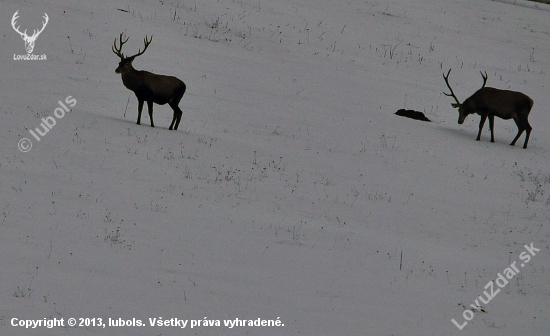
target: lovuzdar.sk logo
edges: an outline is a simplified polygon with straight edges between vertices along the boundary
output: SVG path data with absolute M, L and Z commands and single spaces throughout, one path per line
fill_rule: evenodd
M 36 39 L 42 32 L 46 26 L 49 20 L 48 16 L 45 12 L 43 18 L 46 20 L 42 22 L 42 28 L 38 30 L 34 29 L 31 36 L 27 35 L 27 28 L 22 32 L 19 30 L 20 26 L 15 26 L 17 25 L 16 20 L 19 18 L 18 13 L 20 11 L 16 11 L 13 16 L 11 21 L 13 29 L 19 34 L 24 41 L 27 55 L 18 55 L 14 54 L 14 60 L 46 60 L 47 58 L 45 54 L 40 55 L 36 55 L 32 54 L 35 46 Z

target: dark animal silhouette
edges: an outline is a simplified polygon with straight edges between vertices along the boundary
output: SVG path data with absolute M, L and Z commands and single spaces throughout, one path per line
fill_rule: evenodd
M 127 42 L 128 37 L 124 42 L 120 33 L 118 49 L 116 45 L 116 37 L 113 45 L 112 50 L 121 60 L 115 72 L 121 74 L 122 79 L 124 86 L 135 93 L 138 101 L 138 113 L 137 124 L 140 124 L 141 115 L 144 102 L 147 102 L 149 115 L 151 122 L 151 127 L 154 127 L 153 116 L 153 103 L 161 105 L 168 104 L 174 111 L 172 123 L 170 125 L 169 129 L 177 130 L 179 124 L 182 116 L 182 111 L 178 105 L 186 90 L 186 86 L 184 82 L 175 77 L 155 74 L 150 72 L 135 70 L 132 65 L 133 60 L 144 53 L 152 40 L 152 35 L 149 40 L 145 37 L 144 42 L 145 46 L 143 51 L 139 50 L 137 54 L 127 57 L 121 51 L 123 44 Z
M 485 87 L 487 80 L 487 74 L 481 73 L 484 81 L 481 89 L 480 89 L 462 103 L 460 103 L 453 91 L 448 81 L 451 70 L 450 68 L 447 75 L 443 74 L 446 83 L 451 92 L 443 94 L 454 98 L 457 103 L 452 103 L 452 107 L 459 109 L 459 116 L 458 123 L 462 124 L 467 116 L 470 114 L 476 113 L 480 115 L 479 131 L 476 140 L 479 141 L 484 123 L 488 117 L 491 133 L 491 142 L 494 142 L 494 117 L 496 116 L 504 120 L 513 119 L 518 127 L 518 132 L 516 136 L 510 144 L 512 147 L 524 131 L 526 132 L 525 142 L 523 148 L 526 149 L 532 128 L 527 120 L 534 103 L 532 99 L 526 95 L 520 92 L 498 89 L 489 87 Z

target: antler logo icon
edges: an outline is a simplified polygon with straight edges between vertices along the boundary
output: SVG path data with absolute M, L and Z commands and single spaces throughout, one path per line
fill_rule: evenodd
M 15 31 L 20 34 L 22 38 L 25 42 L 25 47 L 28 54 L 32 54 L 35 44 L 35 42 L 37 38 L 44 29 L 48 23 L 49 19 L 48 15 L 45 12 L 43 17 L 45 20 L 41 29 L 39 30 L 34 30 L 32 36 L 28 36 L 26 32 L 27 30 L 23 32 L 19 31 L 19 26 L 16 27 L 16 21 L 19 17 L 18 15 L 18 11 L 16 11 L 13 16 L 12 19 L 12 26 Z

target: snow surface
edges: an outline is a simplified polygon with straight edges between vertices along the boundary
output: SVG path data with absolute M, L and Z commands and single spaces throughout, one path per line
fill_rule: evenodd
M 519 1 L 443 0 L 370 1 L 348 0 L 193 0 L 79 1 L 0 1 L 2 17 L 0 59 L 0 149 L 0 335 L 550 335 L 550 166 L 549 74 L 550 64 L 550 5 Z M 517 131 L 514 121 L 495 120 L 495 143 L 490 143 L 487 124 L 480 142 L 475 141 L 479 116 L 471 116 L 460 126 L 441 74 L 452 68 L 450 81 L 459 99 L 464 100 L 482 85 L 481 70 L 489 74 L 488 86 L 525 92 L 536 102 L 530 117 L 533 130 L 528 149 L 522 149 L 523 135 L 514 148 L 509 145 Z M 155 105 L 155 129 L 144 110 L 141 125 L 136 125 L 137 101 L 114 71 L 120 59 L 110 51 L 114 40 L 122 31 L 130 38 L 122 51 L 130 55 L 142 48 L 145 35 L 154 35 L 148 51 L 134 61 L 134 68 L 177 76 L 189 87 L 179 106 L 185 112 L 178 131 L 167 130 L 173 115 L 170 107 Z M 13 319 L 81 318 L 142 319 L 144 327 L 87 326 L 26 329 L 12 326 Z M 489 281 L 494 280 L 531 244 L 540 250 L 480 312 L 471 307 Z M 24 42 L 11 26 L 12 14 L 19 9 L 21 29 L 38 29 L 45 11 L 51 20 L 36 41 L 34 55 L 47 54 L 47 61 L 15 61 L 13 54 L 25 54 Z M 78 102 L 39 142 L 29 134 L 70 95 Z M 220 321 L 221 327 L 148 326 L 151 318 Z M 279 319 L 283 327 L 223 327 L 223 321 Z M 427 123 L 393 115 L 400 108 L 422 111 L 434 122 Z M 451 320 L 463 324 L 465 309 L 474 309 L 474 317 L 460 331 Z M 16 146 L 22 137 L 32 140 L 33 148 L 24 154 Z

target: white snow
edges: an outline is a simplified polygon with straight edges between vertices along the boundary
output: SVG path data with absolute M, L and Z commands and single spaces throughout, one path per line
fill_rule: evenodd
M 0 151 L 0 335 L 550 335 L 549 225 L 550 213 L 550 122 L 549 117 L 550 5 L 520 1 L 489 1 L 231 0 L 47 1 L 0 2 L 3 26 L 0 53 Z M 461 101 L 481 87 L 480 70 L 489 73 L 488 86 L 524 92 L 536 101 L 529 120 L 533 128 L 528 149 L 522 149 L 524 134 L 514 147 L 508 146 L 518 130 L 512 120 L 495 119 L 495 143 L 490 143 L 488 125 L 476 143 L 479 116 L 470 116 L 462 126 L 457 124 L 458 112 L 451 107 L 442 73 L 452 68 L 450 83 Z M 122 52 L 132 54 L 143 47 L 143 37 L 154 35 L 147 52 L 133 61 L 136 69 L 177 76 L 189 87 L 179 106 L 184 112 L 178 131 L 168 131 L 173 111 L 167 106 L 154 106 L 155 129 L 145 109 L 137 126 L 137 100 L 114 71 L 120 59 L 110 51 L 113 41 L 122 31 L 130 38 Z M 487 283 L 497 278 L 531 244 L 540 250 L 479 313 L 460 331 L 452 322 L 465 323 L 463 312 L 484 292 Z M 26 54 L 23 40 L 11 27 L 12 14 L 19 10 L 21 30 L 39 29 L 45 11 L 50 21 L 36 41 L 34 55 L 47 54 L 47 61 L 14 60 L 14 55 Z M 30 133 L 71 95 L 78 103 L 38 142 Z M 67 326 L 71 318 L 140 320 L 145 326 Z M 27 329 L 11 325 L 19 320 L 45 320 L 64 319 L 65 327 Z M 224 326 L 224 320 L 276 320 L 285 326 Z M 427 123 L 393 115 L 400 108 L 422 111 L 434 122 Z M 189 320 L 187 327 L 149 325 L 153 318 Z M 33 148 L 24 154 L 17 147 L 21 138 L 31 139 Z M 190 326 L 206 319 L 222 326 Z

